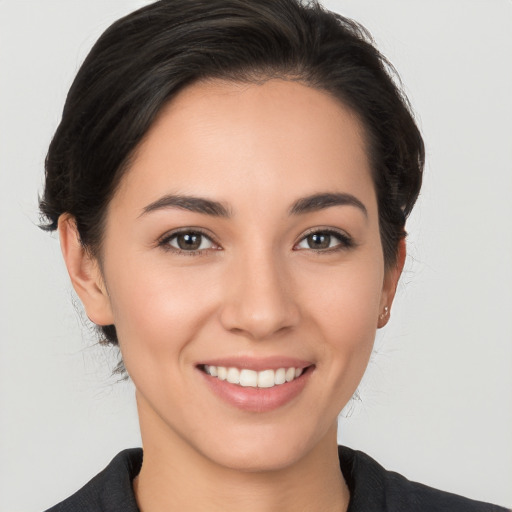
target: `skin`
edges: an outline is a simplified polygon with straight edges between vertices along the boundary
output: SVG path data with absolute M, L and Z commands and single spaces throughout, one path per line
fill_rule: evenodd
M 346 510 L 350 496 L 339 468 L 336 446 L 337 416 L 355 391 L 367 366 L 377 329 L 389 320 L 383 309 L 391 306 L 405 256 L 404 244 L 399 247 L 397 264 L 385 271 L 378 221 L 377 203 L 365 147 L 364 132 L 357 117 L 334 97 L 296 82 L 274 79 L 258 85 L 216 81 L 195 84 L 182 91 L 162 112 L 137 150 L 134 161 L 109 205 L 100 263 L 79 245 L 73 218 L 64 214 L 59 221 L 62 248 L 70 276 L 91 320 L 100 325 L 115 324 L 125 365 L 135 385 L 145 461 L 133 485 L 141 511 L 187 510 L 304 511 Z M 257 357 L 294 356 L 315 365 L 302 392 L 283 406 L 269 412 L 248 412 L 223 401 L 209 389 L 197 367 L 198 362 L 221 357 Z M 145 208 L 167 194 L 188 195 L 218 201 L 231 213 L 228 219 L 169 206 L 143 213 Z M 290 206 L 300 198 L 323 192 L 351 194 L 363 204 L 366 212 L 352 204 L 336 205 L 290 216 Z M 200 228 L 212 239 L 202 238 L 204 251 L 192 254 L 178 251 L 176 238 L 160 242 L 175 229 Z M 329 249 L 310 248 L 308 233 L 328 228 L 351 238 L 352 246 L 332 235 Z

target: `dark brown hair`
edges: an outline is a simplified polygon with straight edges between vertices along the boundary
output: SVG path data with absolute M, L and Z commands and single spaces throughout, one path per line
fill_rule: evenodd
M 59 216 L 66 212 L 74 217 L 82 244 L 99 258 L 107 206 L 129 164 L 131 156 L 164 105 L 183 88 L 202 79 L 217 78 L 239 81 L 258 82 L 277 77 L 300 81 L 308 86 L 329 92 L 353 110 L 359 117 L 365 129 L 378 204 L 380 229 L 385 263 L 388 268 L 396 262 L 398 242 L 405 236 L 405 221 L 412 209 L 420 190 L 424 160 L 424 146 L 407 101 L 397 84 L 394 69 L 374 46 L 368 32 L 356 22 L 326 10 L 317 3 L 297 0 L 160 0 L 117 21 L 104 32 L 83 63 L 68 93 L 61 122 L 50 145 L 46 161 L 46 185 L 40 204 L 44 229 L 56 230 Z M 107 341 L 116 344 L 118 340 L 114 326 L 101 326 Z

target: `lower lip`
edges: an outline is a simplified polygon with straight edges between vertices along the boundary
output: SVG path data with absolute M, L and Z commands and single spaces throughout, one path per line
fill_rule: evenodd
M 313 368 L 309 367 L 301 376 L 289 382 L 269 388 L 244 387 L 213 377 L 198 369 L 202 375 L 210 389 L 223 400 L 229 404 L 241 410 L 252 412 L 266 412 L 274 410 L 290 402 L 299 395 L 304 388 L 308 380 Z

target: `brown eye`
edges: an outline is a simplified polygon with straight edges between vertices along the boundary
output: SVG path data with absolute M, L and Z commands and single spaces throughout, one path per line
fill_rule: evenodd
M 190 252 L 204 250 L 213 248 L 214 244 L 207 236 L 199 232 L 189 231 L 175 234 L 169 237 L 163 242 L 180 251 Z
M 198 250 L 201 244 L 202 239 L 202 235 L 189 233 L 181 234 L 176 237 L 177 244 L 180 249 L 185 250 Z
M 323 251 L 341 249 L 347 249 L 355 245 L 350 237 L 342 233 L 331 230 L 319 230 L 311 233 L 304 237 L 296 246 L 299 249 L 307 249 L 319 251 Z
M 331 239 L 331 235 L 323 233 L 315 233 L 306 237 L 307 243 L 310 249 L 325 249 L 330 247 Z

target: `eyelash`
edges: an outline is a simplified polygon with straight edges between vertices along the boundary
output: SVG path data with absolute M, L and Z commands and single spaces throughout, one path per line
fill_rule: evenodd
M 316 249 L 310 248 L 308 249 L 319 256 L 323 254 L 337 252 L 354 248 L 356 245 L 353 239 L 347 234 L 337 230 L 326 228 L 315 228 L 306 232 L 295 245 L 297 245 L 312 235 L 326 235 L 335 238 L 340 242 L 336 245 L 325 249 Z
M 219 250 L 220 246 L 210 235 L 198 228 L 186 228 L 172 232 L 163 236 L 158 242 L 158 246 L 167 251 L 181 255 L 194 256 L 199 256 L 210 250 Z M 305 233 L 294 246 L 295 247 L 312 235 L 324 235 L 336 238 L 339 243 L 334 246 L 323 249 L 315 249 L 311 248 L 307 249 L 318 255 L 346 250 L 353 248 L 356 244 L 352 238 L 343 232 L 331 229 L 327 229 L 315 228 Z M 194 235 L 198 235 L 207 239 L 216 247 L 212 248 L 191 250 L 185 250 L 169 245 L 172 240 L 183 234 Z M 294 249 L 297 250 L 306 250 L 304 249 Z
M 218 248 L 212 249 L 212 248 L 196 250 L 185 250 L 171 246 L 170 242 L 175 239 L 180 235 L 188 234 L 191 235 L 198 235 L 207 239 L 215 246 L 219 247 L 219 244 L 216 243 L 212 236 L 197 228 L 184 228 L 165 235 L 158 241 L 158 246 L 167 251 L 181 255 L 192 256 L 199 256 L 210 250 L 219 250 Z

